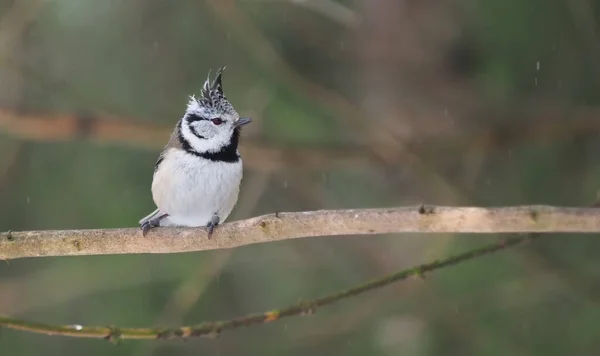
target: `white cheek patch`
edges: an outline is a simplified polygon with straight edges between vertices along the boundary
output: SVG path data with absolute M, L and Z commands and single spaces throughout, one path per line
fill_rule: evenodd
M 189 123 L 190 129 L 196 136 L 200 136 L 199 138 L 209 139 L 217 134 L 216 130 L 211 122 L 207 120 L 199 121 Z
M 190 128 L 189 123 L 183 122 L 181 126 L 181 133 L 183 137 L 190 145 L 193 150 L 199 152 L 206 152 L 211 147 L 209 139 L 202 139 L 198 137 L 192 132 Z
M 232 132 L 230 125 L 226 123 L 222 124 L 222 126 L 215 126 L 210 121 L 206 121 L 191 123 L 184 121 L 181 126 L 181 133 L 185 140 L 187 140 L 193 150 L 200 153 L 207 152 L 217 152 L 230 143 Z M 199 137 L 198 135 L 202 136 L 203 138 Z

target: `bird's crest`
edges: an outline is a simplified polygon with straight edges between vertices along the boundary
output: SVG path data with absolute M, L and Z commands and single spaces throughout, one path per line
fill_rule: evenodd
M 188 105 L 188 109 L 193 109 L 198 107 L 211 108 L 220 112 L 228 112 L 233 109 L 231 105 L 227 100 L 224 94 L 222 84 L 222 75 L 226 67 L 219 68 L 213 81 L 210 80 L 210 70 L 203 86 L 199 97 L 191 96 Z
M 201 96 L 202 96 L 201 100 L 205 100 L 211 102 L 217 99 L 221 98 L 225 99 L 222 86 L 222 74 L 226 67 L 221 67 L 217 72 L 214 81 L 210 82 L 210 70 L 206 80 L 201 91 Z

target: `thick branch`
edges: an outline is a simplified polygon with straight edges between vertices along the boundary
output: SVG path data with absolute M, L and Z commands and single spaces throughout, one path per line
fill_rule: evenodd
M 124 328 L 72 325 L 55 325 L 30 322 L 8 317 L 0 317 L 0 327 L 50 335 L 58 335 L 85 338 L 99 338 L 115 341 L 122 339 L 158 339 L 185 338 L 201 336 L 218 336 L 222 331 L 241 327 L 268 323 L 285 317 L 311 314 L 315 312 L 316 308 L 332 304 L 351 297 L 415 276 L 422 276 L 428 272 L 451 266 L 520 244 L 535 236 L 506 239 L 498 243 L 450 257 L 404 270 L 381 278 L 374 279 L 358 286 L 319 298 L 301 302 L 285 308 L 272 310 L 266 312 L 248 315 L 235 319 L 213 322 L 207 322 L 191 326 L 186 326 L 172 329 L 146 328 Z
M 151 230 L 144 238 L 138 228 L 83 230 L 9 232 L 0 234 L 0 259 L 13 259 L 27 257 L 153 253 L 175 253 L 230 248 L 246 245 L 305 237 L 342 235 L 365 235 L 395 233 L 493 233 L 557 232 L 600 233 L 600 208 L 575 208 L 540 206 L 529 206 L 494 208 L 417 206 L 411 207 L 382 209 L 330 210 L 271 214 L 225 224 L 216 229 L 212 239 L 208 239 L 204 228 L 158 228 Z

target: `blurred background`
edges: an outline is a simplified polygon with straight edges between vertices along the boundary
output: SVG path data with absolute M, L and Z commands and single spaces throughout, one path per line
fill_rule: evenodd
M 599 2 L 590 0 L 403 0 L 213 0 L 103 0 L 0 0 L 0 230 L 21 230 L 132 227 L 154 208 L 150 191 L 154 163 L 191 94 L 198 93 L 210 69 L 227 66 L 223 79 L 225 93 L 241 115 L 255 119 L 243 130 L 241 152 L 246 166 L 240 199 L 229 221 L 277 211 L 383 207 L 422 204 L 501 206 L 522 204 L 593 205 L 600 187 L 600 81 Z M 0 355 L 473 355 L 593 355 L 600 349 L 598 235 L 550 235 L 524 246 L 437 272 L 422 280 L 410 280 L 317 310 L 317 314 L 224 333 L 218 340 L 126 341 L 117 347 L 101 340 L 74 339 L 0 330 Z M 134 255 L 23 259 L 0 264 L 0 313 L 40 322 L 131 327 L 172 326 L 227 318 L 283 306 L 343 289 L 372 278 L 498 240 L 502 236 L 398 234 L 385 236 L 312 238 L 217 251 L 171 255 Z

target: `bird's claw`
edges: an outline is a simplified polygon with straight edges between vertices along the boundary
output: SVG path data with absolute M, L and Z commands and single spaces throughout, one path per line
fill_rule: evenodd
M 211 239 L 214 229 L 216 225 L 212 224 L 213 223 L 208 223 L 206 227 L 206 230 L 208 234 L 208 238 Z
M 142 231 L 142 235 L 146 237 L 146 235 L 150 229 L 161 226 L 160 225 L 160 221 L 169 215 L 165 214 L 161 215 L 161 216 L 145 221 L 140 227 Z
M 208 222 L 206 226 L 206 230 L 208 234 L 208 238 L 211 239 L 213 232 L 216 226 L 219 224 L 220 220 L 219 216 L 216 213 L 212 216 L 211 221 Z
M 140 227 L 142 231 L 142 235 L 145 236 L 146 236 L 147 232 L 152 228 L 149 221 L 147 221 L 142 224 L 141 225 Z

